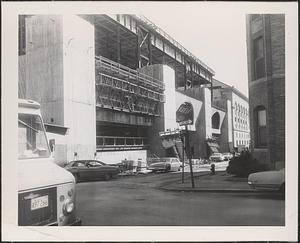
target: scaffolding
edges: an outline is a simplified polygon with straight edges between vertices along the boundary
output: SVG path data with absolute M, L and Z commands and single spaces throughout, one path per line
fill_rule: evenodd
M 132 69 L 108 59 L 100 56 L 96 56 L 96 105 L 103 108 L 114 109 L 127 112 L 140 113 L 157 116 L 161 115 L 161 111 L 160 104 L 166 101 L 163 93 L 165 88 L 165 87 L 163 82 L 152 77 Z

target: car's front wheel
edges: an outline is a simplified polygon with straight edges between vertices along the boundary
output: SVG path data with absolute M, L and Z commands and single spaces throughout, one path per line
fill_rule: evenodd
M 166 173 L 170 171 L 171 167 L 170 164 L 167 164 L 165 170 Z
M 111 179 L 112 177 L 113 176 L 109 173 L 107 173 L 104 175 L 104 179 L 107 181 Z

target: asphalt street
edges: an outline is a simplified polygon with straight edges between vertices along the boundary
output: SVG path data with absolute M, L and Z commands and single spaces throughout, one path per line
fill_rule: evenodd
M 152 174 L 122 177 L 109 181 L 104 181 L 82 182 L 77 185 L 77 214 L 82 220 L 84 226 L 197 226 L 280 226 L 284 225 L 285 209 L 285 202 L 279 195 L 268 193 L 243 193 L 239 192 L 235 193 L 229 192 L 220 193 L 202 192 L 181 192 L 169 191 L 160 189 L 160 186 L 173 180 L 180 180 L 181 176 L 180 173 L 162 173 L 160 174 Z

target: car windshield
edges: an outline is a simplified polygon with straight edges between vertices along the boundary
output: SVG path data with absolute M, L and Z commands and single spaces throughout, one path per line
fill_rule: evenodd
M 42 124 L 41 118 L 39 115 L 25 114 L 19 114 L 18 119 L 18 159 L 37 158 L 42 158 L 49 157 L 50 153 L 45 132 L 44 128 Z
M 101 161 L 94 161 L 101 164 L 101 165 L 105 165 L 107 164 Z

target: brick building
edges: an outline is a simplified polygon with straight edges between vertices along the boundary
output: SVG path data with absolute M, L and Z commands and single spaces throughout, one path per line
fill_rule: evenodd
M 247 16 L 247 40 L 248 62 L 248 77 L 249 91 L 250 113 L 251 137 L 251 149 L 255 157 L 261 162 L 270 164 L 271 168 L 279 168 L 284 166 L 285 156 L 285 18 L 284 14 L 252 14 Z

